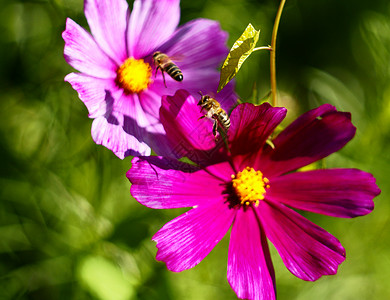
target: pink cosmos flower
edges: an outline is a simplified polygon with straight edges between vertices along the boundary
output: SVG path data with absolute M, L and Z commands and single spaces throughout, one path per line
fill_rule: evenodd
M 296 276 L 304 280 L 314 281 L 324 275 L 336 274 L 339 265 L 345 260 L 345 250 L 335 237 L 299 214 L 295 209 L 339 217 L 350 218 L 367 214 L 374 208 L 373 198 L 380 193 L 372 175 L 357 169 L 325 169 L 297 172 L 293 171 L 321 159 L 342 148 L 355 135 L 355 128 L 351 122 L 349 113 L 339 112 L 331 105 L 323 105 L 302 115 L 273 139 L 274 148 L 265 142 L 287 114 L 284 108 L 272 107 L 267 103 L 257 106 L 248 103 L 238 105 L 231 114 L 231 124 L 227 139 L 230 152 L 215 144 L 212 134 L 212 123 L 198 119 L 200 115 L 196 107 L 197 101 L 187 91 L 179 91 L 172 97 L 164 97 L 161 111 L 162 121 L 172 143 L 178 144 L 182 155 L 188 155 L 203 163 L 199 166 L 164 157 L 134 158 L 127 176 L 132 183 L 131 193 L 141 204 L 157 209 L 192 207 L 189 211 L 166 224 L 152 237 L 157 243 L 157 260 L 165 262 L 169 270 L 179 272 L 193 267 L 205 258 L 231 227 L 227 272 L 228 281 L 239 298 L 268 300 L 275 299 L 275 279 L 267 239 L 273 243 L 289 271 Z
M 217 68 L 228 53 L 225 43 L 228 35 L 221 30 L 217 22 L 205 19 L 193 20 L 178 28 L 180 14 L 179 0 L 135 0 L 131 13 L 126 0 L 85 0 L 84 10 L 92 35 L 68 18 L 66 24 L 66 28 L 62 35 L 65 42 L 64 55 L 67 62 L 81 73 L 70 73 L 65 78 L 77 92 L 89 111 L 89 117 L 94 119 L 92 126 L 92 136 L 94 141 L 112 150 L 118 157 L 123 158 L 128 155 L 150 155 L 150 146 L 161 155 L 169 155 L 169 149 L 165 147 L 165 132 L 159 120 L 159 111 L 162 95 L 173 95 L 177 89 L 184 88 L 195 94 L 200 90 L 206 93 L 215 92 L 218 85 L 219 75 Z M 157 73 L 153 60 L 153 54 L 158 51 L 164 53 L 173 59 L 177 57 L 175 63 L 182 71 L 184 79 L 180 82 L 174 80 L 165 73 L 166 88 L 160 69 Z M 221 104 L 227 109 L 237 101 L 231 85 L 220 97 Z

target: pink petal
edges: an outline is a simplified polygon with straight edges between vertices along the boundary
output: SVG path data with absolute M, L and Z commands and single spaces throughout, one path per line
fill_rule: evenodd
M 213 201 L 208 205 L 199 206 L 176 218 L 168 223 L 153 236 L 153 240 L 156 241 L 158 250 L 156 257 L 157 260 L 165 262 L 168 269 L 175 272 L 179 272 L 193 267 L 206 257 L 215 246 L 223 237 L 229 229 L 234 217 L 236 210 L 228 208 L 228 205 L 224 204 L 223 199 L 219 201 Z
M 148 94 L 145 93 L 128 95 L 116 86 L 113 80 L 107 79 L 100 79 L 85 75 L 76 73 L 72 73 L 66 76 L 65 80 L 70 82 L 74 88 L 78 91 L 80 99 L 84 102 L 90 113 L 90 118 L 100 118 L 94 122 L 92 128 L 92 135 L 95 142 L 103 145 L 114 152 L 118 157 L 123 158 L 129 155 L 149 155 L 151 146 L 158 153 L 168 153 L 170 150 L 167 144 L 163 127 L 157 118 L 147 113 L 141 105 L 140 101 Z
M 217 99 L 223 109 L 228 113 L 230 113 L 231 109 L 237 102 L 238 97 L 234 91 L 234 81 L 231 81 L 221 92 L 217 94 L 217 90 L 219 79 L 219 71 L 212 69 L 193 69 L 182 69 L 184 78 L 182 82 L 178 82 L 172 79 L 165 73 L 165 79 L 167 87 L 165 87 L 162 77 L 161 72 L 158 72 L 153 84 L 149 89 L 161 95 L 174 95 L 178 89 L 183 89 L 189 92 L 195 99 L 197 103 L 200 99 L 199 90 L 205 95 L 209 95 L 214 98 Z
M 261 201 L 257 209 L 259 216 L 267 237 L 273 243 L 280 255 L 284 263 L 291 273 L 304 280 L 314 281 L 324 275 L 331 275 L 336 274 L 338 266 L 345 260 L 345 250 L 336 238 L 318 226 L 312 223 L 294 211 L 277 202 Z
M 143 92 L 139 94 L 139 101 L 142 108 L 146 115 L 153 117 L 155 121 L 152 123 L 156 123 L 156 119 L 159 124 L 161 124 L 159 120 L 159 110 L 161 106 L 161 100 L 162 96 L 161 94 L 161 90 L 158 92 L 154 91 L 151 85 L 148 89 Z M 159 130 L 159 132 L 165 132 L 160 130 Z
M 200 92 L 205 95 L 208 95 L 217 100 L 223 109 L 229 114 L 236 103 L 237 105 L 237 99 L 239 98 L 234 91 L 235 85 L 234 81 L 229 82 L 221 92 L 217 94 L 217 90 L 219 79 L 219 72 L 211 69 L 189 69 L 183 71 L 183 76 L 186 76 L 182 83 L 182 88 L 188 90 L 195 99 L 197 104 L 201 97 L 199 93 Z M 198 111 L 200 108 L 198 105 Z
M 79 73 L 70 73 L 65 77 L 65 81 L 69 82 L 72 86 L 78 93 L 79 98 L 81 99 L 86 106 L 89 112 L 89 117 L 94 118 L 105 115 L 110 109 L 110 105 L 107 101 L 107 91 L 114 91 L 118 90 L 115 83 L 112 79 L 102 79 L 93 77 Z
M 196 94 L 197 98 L 190 96 L 188 92 L 180 89 L 175 96 L 164 96 L 159 121 L 165 124 L 165 131 L 159 130 L 165 135 L 153 135 L 147 142 L 158 155 L 179 158 L 188 155 L 190 159 L 198 164 L 205 165 L 222 161 L 224 156 L 221 155 L 222 139 L 217 140 L 218 147 L 215 149 L 216 140 L 212 134 L 212 130 L 213 122 L 207 118 L 199 119 L 206 112 L 200 113 L 200 107 L 196 105 L 200 98 L 198 87 L 206 87 L 205 83 L 199 80 L 198 82 L 193 82 L 192 91 Z M 158 98 L 158 94 L 165 89 L 167 95 L 171 92 L 175 93 L 174 87 L 179 85 L 167 82 L 168 89 L 164 87 L 162 82 L 159 91 L 155 83 L 146 92 L 141 95 L 141 104 L 144 110 L 152 112 L 156 106 L 154 106 L 157 101 L 152 98 Z M 218 94 L 217 98 L 220 103 L 226 110 L 236 102 L 237 97 L 233 91 L 233 84 L 228 84 L 222 92 Z M 213 90 L 217 85 L 217 76 L 211 78 L 207 76 L 201 80 L 210 79 L 209 82 L 215 80 Z M 185 86 L 189 86 L 188 80 L 186 81 Z M 165 136 L 166 130 L 170 132 Z M 144 101 L 147 94 L 148 100 Z M 189 103 L 186 103 L 188 98 Z
M 107 117 L 103 116 L 96 118 L 93 122 L 91 131 L 92 137 L 96 144 L 100 144 L 113 151 L 118 157 L 122 159 L 127 156 L 132 155 L 140 156 L 141 155 L 150 155 L 151 151 L 149 146 L 144 142 L 139 140 L 135 137 L 127 133 L 123 128 L 125 124 L 123 115 L 113 113 Z
M 126 31 L 128 15 L 128 6 L 126 0 L 114 0 L 108 1 L 90 0 L 86 0 L 84 7 L 85 13 L 91 32 L 100 48 L 119 65 L 127 58 L 126 45 Z
M 228 49 L 226 45 L 227 38 L 228 36 L 226 32 L 222 31 L 218 22 L 205 19 L 198 19 L 188 22 L 176 30 L 176 31 L 165 44 L 157 49 L 173 58 L 177 57 L 177 61 L 174 62 L 183 70 L 190 69 L 200 69 L 211 68 L 215 69 L 219 67 L 222 62 L 226 57 L 228 53 Z
M 141 132 L 142 138 L 153 150 L 157 155 L 169 157 L 173 157 L 172 150 L 166 136 L 164 128 L 160 121 L 159 114 L 159 109 L 161 105 L 161 96 L 150 89 L 138 95 L 139 97 L 139 103 L 136 108 L 141 112 L 137 115 L 144 116 L 144 121 L 143 125 L 145 130 Z
M 229 136 L 230 150 L 233 156 L 241 154 L 254 153 L 254 155 L 258 156 L 267 139 L 284 118 L 287 111 L 285 108 L 277 107 L 273 107 L 269 104 L 265 103 L 259 106 L 256 106 L 250 103 L 244 103 L 237 106 L 232 112 L 230 117 L 231 123 L 231 127 L 229 131 Z
M 232 288 L 240 299 L 272 300 L 276 298 L 274 269 L 272 263 L 266 238 L 262 229 L 260 223 L 252 209 L 245 210 L 240 209 L 237 213 L 232 229 L 229 248 L 227 277 Z
M 158 118 L 150 114 L 144 109 L 143 102 L 149 102 L 151 97 L 148 90 L 140 94 L 123 94 L 122 97 L 117 97 L 113 105 L 113 111 L 123 116 L 123 122 L 122 127 L 125 133 L 129 135 L 134 136 L 137 140 L 146 144 L 155 151 L 158 155 L 168 155 L 171 151 L 166 138 L 164 129 L 161 124 Z
M 133 5 L 133 9 L 130 17 L 127 36 L 128 42 L 128 48 L 129 56 L 140 58 L 153 54 L 157 47 L 165 42 L 174 31 L 179 23 L 180 13 L 179 0 L 136 0 Z
M 89 33 L 86 31 L 72 20 L 68 18 L 66 22 L 66 28 L 62 35 L 65 42 L 64 55 L 66 60 L 71 66 L 79 71 L 91 76 L 99 78 L 109 78 L 114 79 L 116 76 L 116 72 L 117 66 L 99 47 Z
M 202 170 L 198 170 L 192 165 L 176 161 L 175 159 L 164 158 L 143 160 L 135 157 L 132 162 L 132 167 L 127 173 L 128 178 L 132 184 L 131 189 L 132 196 L 140 203 L 148 207 L 158 209 L 189 207 L 214 202 L 223 201 L 223 192 L 224 188 L 223 181 L 209 172 Z
M 161 104 L 161 96 L 157 93 L 150 89 L 149 89 L 135 96 L 131 103 L 133 103 L 133 108 L 125 109 L 126 104 L 119 110 L 123 112 L 130 111 L 130 116 L 138 116 L 137 124 L 143 128 L 138 134 L 154 151 L 158 155 L 170 157 L 172 154 L 172 150 L 167 139 L 164 128 L 160 121 L 159 112 Z
M 235 92 L 235 82 L 236 81 L 232 80 L 218 93 L 218 100 L 221 106 L 229 115 L 230 116 L 235 106 L 237 106 L 239 97 Z M 215 85 L 212 91 L 211 95 L 213 95 L 213 96 L 217 94 L 216 87 Z M 219 78 L 218 81 L 219 83 Z
M 200 90 L 205 94 L 209 93 L 217 88 L 214 87 L 218 85 L 219 75 L 218 71 L 213 69 L 188 69 L 186 70 L 182 70 L 184 79 L 180 82 L 173 80 L 168 74 L 164 74 L 167 88 L 165 87 L 162 75 L 160 71 L 157 72 L 157 75 L 154 79 L 153 85 L 150 86 L 150 89 L 161 95 L 169 95 L 171 96 L 175 94 L 177 90 L 182 89 L 186 90 L 195 97 L 199 101 L 200 97 L 199 92 Z
M 141 100 L 142 94 L 129 94 L 123 93 L 121 97 L 115 99 L 112 110 L 125 116 L 128 120 L 127 121 L 125 117 L 125 122 L 127 122 L 127 126 L 125 123 L 125 130 L 129 133 L 134 135 L 139 136 L 143 133 L 145 127 L 149 126 L 151 122 L 155 122 L 155 117 L 149 119 L 141 105 Z
M 302 115 L 278 135 L 273 141 L 275 150 L 268 146 L 264 153 L 256 165 L 269 178 L 292 171 L 323 158 L 340 149 L 349 141 L 353 138 L 356 129 L 351 122 L 351 116 L 349 113 L 337 112 L 333 106 L 329 105 L 323 105 Z
M 370 213 L 374 207 L 373 198 L 381 192 L 375 183 L 375 179 L 371 174 L 355 169 L 329 169 L 327 170 L 318 170 L 312 171 L 291 173 L 286 175 L 274 178 L 271 182 L 271 187 L 267 192 L 267 198 L 275 200 L 298 209 L 339 217 L 354 217 L 364 215 Z

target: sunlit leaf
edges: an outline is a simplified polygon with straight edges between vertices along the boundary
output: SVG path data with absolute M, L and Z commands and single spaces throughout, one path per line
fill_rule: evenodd
M 217 92 L 219 92 L 237 73 L 241 66 L 248 56 L 252 53 L 255 46 L 259 38 L 260 31 L 256 31 L 252 24 L 249 24 L 243 33 L 240 37 L 234 44 L 231 49 L 221 68 L 220 80 Z
M 132 298 L 134 294 L 134 290 L 130 280 L 124 276 L 123 272 L 109 260 L 99 256 L 88 256 L 80 264 L 78 272 L 79 278 L 83 285 L 97 298 L 103 300 L 127 300 Z

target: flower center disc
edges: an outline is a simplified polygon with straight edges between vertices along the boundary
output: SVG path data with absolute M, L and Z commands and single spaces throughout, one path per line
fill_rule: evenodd
M 151 66 L 142 59 L 129 58 L 118 68 L 117 73 L 116 82 L 120 87 L 124 89 L 126 93 L 139 93 L 146 89 L 152 81 L 151 79 L 152 71 Z
M 268 187 L 269 180 L 265 177 L 263 177 L 262 171 L 255 171 L 252 167 L 247 167 L 242 171 L 237 173 L 236 175 L 232 175 L 232 184 L 235 191 L 240 201 L 241 205 L 245 205 L 247 206 L 253 203 L 256 207 L 259 205 L 259 201 L 264 199 L 264 196 Z

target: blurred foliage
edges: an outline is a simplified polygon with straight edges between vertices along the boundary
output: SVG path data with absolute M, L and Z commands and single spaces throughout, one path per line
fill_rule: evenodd
M 1 91 L 0 114 L 0 299 L 229 299 L 236 299 L 226 280 L 228 236 L 223 240 L 202 263 L 193 269 L 178 274 L 167 271 L 164 264 L 155 261 L 155 247 L 150 238 L 164 223 L 180 214 L 182 210 L 153 210 L 140 206 L 129 194 L 130 185 L 124 175 L 130 166 L 130 158 L 121 161 L 105 148 L 94 144 L 90 135 L 91 120 L 87 118 L 87 111 L 75 92 L 62 78 L 73 70 L 64 62 L 62 33 L 67 16 L 86 27 L 82 0 L 0 0 L 0 83 Z M 347 251 L 347 259 L 340 267 L 338 275 L 325 277 L 313 283 L 299 280 L 286 270 L 275 250 L 271 248 L 275 266 L 279 299 L 390 299 L 390 291 L 387 287 L 390 275 L 389 198 L 388 172 L 390 164 L 390 6 L 387 0 L 366 1 L 338 0 L 288 0 L 278 29 L 277 72 L 280 104 L 289 108 L 287 123 L 304 111 L 324 103 L 331 103 L 339 109 L 352 112 L 353 121 L 358 129 L 355 139 L 340 152 L 324 160 L 326 167 L 354 167 L 373 173 L 382 191 L 376 202 L 376 209 L 368 216 L 349 220 L 306 214 L 312 220 L 339 238 Z M 182 23 L 199 16 L 220 21 L 222 28 L 230 33 L 229 48 L 250 22 L 262 32 L 258 46 L 269 45 L 273 22 L 278 3 L 270 0 L 212 0 L 192 1 L 182 0 Z M 250 56 L 236 77 L 237 90 L 243 101 L 258 103 L 269 92 L 269 53 L 259 51 Z

